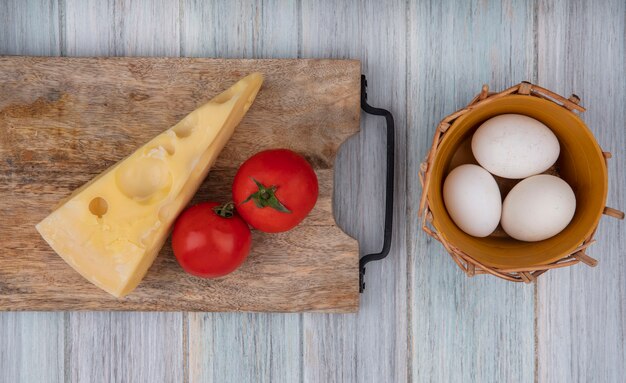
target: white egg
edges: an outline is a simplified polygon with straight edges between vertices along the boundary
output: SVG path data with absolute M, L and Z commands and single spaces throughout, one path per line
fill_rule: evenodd
M 514 114 L 504 114 L 491 118 L 483 123 L 474 134 L 472 140 L 472 151 L 479 164 L 491 173 L 504 178 L 519 179 L 524 178 L 541 173 L 551 167 L 559 157 L 560 149 L 558 139 L 549 128 L 539 121 L 524 115 Z
M 459 228 L 468 234 L 477 237 L 485 237 L 491 234 L 497 227 L 500 219 L 502 204 L 499 188 L 493 176 L 480 166 L 468 164 L 459 166 L 451 171 L 444 182 L 443 195 L 446 208 L 452 219 Z
M 530 177 L 518 183 L 505 198 L 502 209 L 502 218 L 501 223 L 504 230 L 509 236 L 522 241 L 540 241 L 551 237 L 562 231 L 570 222 L 574 215 L 576 208 L 576 198 L 570 186 L 563 180 L 554 176 L 542 174 Z

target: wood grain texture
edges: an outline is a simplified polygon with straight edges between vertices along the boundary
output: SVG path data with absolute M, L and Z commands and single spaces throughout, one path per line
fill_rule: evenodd
M 67 337 L 68 359 L 65 366 L 66 379 L 73 382 L 181 382 L 182 372 L 183 338 L 182 316 L 169 313 L 87 313 L 75 313 L 69 317 L 67 325 Z
M 398 140 L 399 150 L 406 150 L 407 188 L 407 236 L 408 278 L 392 269 L 391 259 L 368 267 L 367 288 L 358 316 L 321 314 L 111 313 L 0 313 L 0 382 L 67 381 L 105 376 L 99 369 L 117 370 L 112 377 L 123 377 L 201 381 L 375 381 L 509 381 L 533 381 L 550 382 L 579 381 L 620 382 L 624 373 L 625 300 L 623 223 L 604 218 L 600 225 L 596 243 L 589 253 L 601 261 L 595 270 L 582 266 L 548 273 L 539 279 L 537 298 L 537 335 L 532 332 L 532 288 L 493 281 L 483 276 L 467 280 L 437 243 L 432 243 L 417 231 L 416 203 L 420 193 L 416 170 L 431 141 L 434 125 L 446 114 L 465 104 L 485 81 L 495 90 L 527 78 L 566 95 L 576 91 L 589 111 L 582 115 L 605 150 L 609 150 L 610 205 L 623 209 L 624 149 L 624 2 L 543 1 L 413 1 L 389 6 L 357 1 L 316 4 L 306 1 L 255 2 L 250 0 L 205 2 L 194 0 L 144 3 L 138 1 L 10 0 L 0 2 L 0 54 L 71 55 L 182 55 L 198 57 L 348 57 L 361 59 L 370 80 L 371 104 L 391 107 L 397 117 L 406 114 L 408 141 Z M 378 119 L 363 118 L 363 132 L 343 145 L 337 156 L 335 212 L 342 228 L 362 241 L 362 254 L 380 243 L 383 192 L 379 185 L 354 199 L 350 196 L 363 177 L 383 180 L 382 168 L 366 171 L 373 161 L 383 161 L 382 130 Z M 388 103 L 390 95 L 400 90 L 401 73 L 386 76 L 385 65 L 394 70 L 405 64 L 407 101 Z M 150 345 L 148 337 L 163 337 L 170 342 L 150 357 L 143 354 Z M 373 283 L 382 286 L 385 282 L 408 285 L 408 292 L 371 289 Z M 400 324 L 381 323 L 386 339 L 377 336 L 376 321 L 396 316 Z M 144 328 L 149 328 L 134 346 L 121 341 Z M 393 354 L 406 338 L 409 344 L 404 361 Z M 156 360 L 173 370 L 160 377 L 146 373 L 148 368 L 163 372 Z M 106 364 L 98 359 L 106 353 L 121 353 L 128 358 L 117 361 L 109 355 Z M 184 349 L 174 362 L 162 353 L 179 353 L 177 343 Z M 74 378 L 64 360 L 81 367 Z M 371 196 L 372 208 L 363 209 L 362 196 Z M 115 339 L 107 338 L 99 328 L 115 332 Z M 406 23 L 405 35 L 388 37 L 401 30 Z M 536 356 L 532 344 L 534 334 L 538 342 Z M 182 333 L 175 318 L 182 318 Z M 72 329 L 66 337 L 64 323 Z M 405 297 L 408 303 L 394 305 Z
M 189 382 L 301 382 L 301 362 L 302 347 L 299 336 L 301 314 L 235 313 L 213 313 L 201 314 L 189 313 Z
M 179 1 L 161 0 L 142 1 L 124 0 L 115 0 L 114 6 L 115 26 L 115 54 L 127 56 L 178 56 L 180 51 L 180 14 Z
M 303 376 L 305 382 L 399 382 L 408 380 L 407 361 L 409 357 L 407 348 L 406 265 L 405 215 L 406 209 L 405 177 L 406 151 L 406 62 L 404 54 L 406 35 L 405 13 L 407 4 L 403 1 L 388 1 L 383 4 L 376 1 L 343 1 L 330 8 L 326 2 L 302 2 L 302 39 L 301 51 L 304 57 L 363 58 L 363 72 L 368 77 L 368 100 L 371 105 L 391 110 L 395 117 L 396 139 L 396 173 L 394 201 L 394 224 L 392 249 L 388 259 L 368 265 L 365 279 L 366 289 L 361 298 L 361 308 L 357 316 L 317 315 L 303 314 L 304 351 Z M 381 118 L 363 114 L 362 133 L 347 142 L 337 165 L 343 177 L 337 181 L 337 217 L 340 224 L 359 240 L 362 255 L 380 251 L 382 246 L 385 190 L 385 121 Z
M 209 2 L 198 0 L 182 0 L 181 45 L 181 55 L 191 57 L 250 58 L 296 58 L 298 53 L 298 30 L 300 19 L 296 2 L 289 0 L 267 1 L 258 1 L 242 0 Z
M 119 18 L 116 18 L 116 0 L 89 1 L 81 0 L 65 0 L 64 44 L 67 56 L 115 56 L 117 52 L 118 37 L 122 34 L 119 30 Z M 175 45 L 174 39 L 165 39 L 165 44 Z
M 31 55 L 59 55 L 61 51 L 60 45 L 58 7 L 57 0 L 2 0 L 0 4 L 0 55 L 12 54 Z
M 63 382 L 65 365 L 64 354 L 64 340 L 65 334 L 62 314 L 46 313 L 0 313 L 0 382 Z
M 0 297 L 3 309 L 43 309 L 235 311 L 355 311 L 358 306 L 358 244 L 335 225 L 331 208 L 334 157 L 341 143 L 359 130 L 360 62 L 354 61 L 318 60 L 260 60 L 156 59 L 63 59 L 18 57 L 0 59 L 0 85 L 7 96 L 0 101 L 1 169 L 3 179 L 0 194 L 5 202 L 0 209 L 5 219 L 0 228 L 0 235 L 13 238 L 4 245 L 1 257 L 4 292 Z M 217 280 L 204 280 L 187 275 L 177 264 L 167 244 L 139 287 L 124 300 L 115 299 L 84 280 L 60 260 L 37 236 L 32 226 L 46 215 L 49 208 L 75 189 L 221 91 L 251 71 L 259 71 L 266 76 L 263 91 L 221 154 L 192 203 L 204 200 L 229 200 L 231 190 L 223 181 L 231 179 L 238 167 L 252 153 L 271 148 L 288 147 L 306 157 L 316 171 L 322 186 L 315 209 L 295 230 L 275 235 L 254 233 L 254 246 L 246 263 L 230 276 Z
M 65 39 L 64 45 L 67 56 L 178 56 L 180 51 L 180 42 L 179 3 L 175 1 L 159 0 L 146 2 L 125 0 L 105 0 L 101 1 L 63 0 L 65 5 L 64 30 Z
M 40 382 L 64 382 L 64 354 L 65 334 L 63 313 L 24 313 L 0 312 L 0 381 L 21 383 Z M 10 54 L 35 55 L 60 55 L 60 43 L 58 5 L 56 1 L 35 1 L 10 0 L 0 2 L 0 55 Z M 4 222 L 4 217 L 0 213 L 0 222 Z
M 538 280 L 537 334 L 538 340 L 538 379 L 542 382 L 623 382 L 626 371 L 626 278 L 626 227 L 624 222 L 606 216 L 601 220 L 596 237 L 597 243 L 589 249 L 588 254 L 600 262 L 594 269 L 581 265 L 548 273 Z M 624 190 L 626 174 L 626 115 L 624 107 L 626 100 L 626 44 L 625 3 L 620 0 L 601 3 L 578 1 L 542 1 L 538 1 L 538 83 L 563 95 L 577 94 L 587 111 L 581 115 L 603 149 L 614 154 L 608 161 L 609 185 L 607 205 L 624 209 L 626 205 Z
M 66 337 L 65 358 L 67 365 L 65 372 L 66 381 L 83 382 L 94 382 L 93 377 L 103 377 L 102 381 L 167 382 L 181 382 L 186 376 L 187 335 L 186 313 L 128 313 L 70 312 L 65 315 Z M 128 35 L 124 20 L 131 24 L 133 19 L 142 19 L 141 7 L 134 7 L 135 14 L 128 10 L 118 13 L 123 2 L 115 1 L 80 1 L 64 0 L 63 45 L 67 54 L 73 56 L 105 56 L 122 54 L 122 37 Z M 179 43 L 175 35 L 159 30 L 176 24 L 177 16 L 168 5 L 177 5 L 173 2 L 164 5 L 165 14 L 155 15 L 138 26 L 145 29 L 139 31 L 141 38 L 124 47 L 124 53 L 131 55 L 154 55 L 162 53 L 159 48 L 152 50 L 154 46 L 167 47 L 174 52 Z M 144 31 L 157 31 L 153 33 L 141 33 Z
M 65 13 L 63 31 L 65 36 L 64 45 L 66 55 L 72 56 L 178 56 L 180 51 L 180 42 L 179 5 L 177 1 L 160 0 L 147 2 L 124 0 L 84 1 L 79 0 L 63 0 Z
M 535 56 L 533 34 L 533 1 L 510 1 L 500 2 L 469 1 L 436 3 L 418 2 L 409 8 L 410 39 L 407 50 L 409 87 L 407 106 L 409 156 L 408 161 L 408 237 L 410 262 L 409 287 L 411 322 L 411 372 L 413 381 L 476 382 L 496 382 L 503 381 L 530 382 L 534 380 L 534 286 L 514 284 L 488 276 L 467 277 L 455 264 L 439 242 L 432 240 L 422 232 L 417 218 L 420 190 L 417 174 L 419 167 L 431 144 L 435 128 L 443 117 L 465 106 L 486 82 L 494 90 L 504 89 L 526 79 L 534 80 Z
M 231 313 L 187 313 L 189 348 L 188 357 L 188 374 L 190 382 L 301 382 L 302 350 L 301 314 Z M 299 19 L 297 4 L 292 1 L 261 2 L 249 1 L 209 2 L 185 0 L 183 4 L 181 30 L 181 55 L 196 57 L 269 58 L 273 57 L 297 58 L 298 40 L 297 30 Z M 343 151 L 345 145 L 340 148 L 338 158 Z M 341 177 L 341 173 L 336 173 L 335 180 Z M 237 28 L 227 27 L 236 24 Z

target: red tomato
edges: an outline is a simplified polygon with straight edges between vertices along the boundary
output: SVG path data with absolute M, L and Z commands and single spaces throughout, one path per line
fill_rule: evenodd
M 283 149 L 275 149 L 257 153 L 242 164 L 235 177 L 233 184 L 233 199 L 238 212 L 250 225 L 259 230 L 270 233 L 283 232 L 291 229 L 301 222 L 313 208 L 317 200 L 318 194 L 318 183 L 316 175 L 311 166 L 303 157 L 289 150 Z
M 247 257 L 251 246 L 251 233 L 247 224 L 232 210 L 233 206 L 220 205 L 215 202 L 207 202 L 190 207 L 181 214 L 175 223 L 172 235 L 172 244 L 175 256 L 183 269 L 187 272 L 198 277 L 213 278 L 223 276 L 237 269 Z

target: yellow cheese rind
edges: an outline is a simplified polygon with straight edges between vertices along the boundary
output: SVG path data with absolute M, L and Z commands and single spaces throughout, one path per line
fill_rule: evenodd
M 254 72 L 191 113 L 177 124 L 156 137 L 73 193 L 55 210 L 35 227 L 55 252 L 84 277 L 107 292 L 117 297 L 123 297 L 132 291 L 144 277 L 164 243 L 175 219 L 193 196 L 237 126 L 253 102 L 264 80 L 260 74 Z

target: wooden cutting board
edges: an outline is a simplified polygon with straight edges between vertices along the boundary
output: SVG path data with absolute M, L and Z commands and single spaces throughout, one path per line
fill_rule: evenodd
M 153 58 L 60 58 L 0 57 L 0 310 L 132 310 L 177 311 L 304 311 L 353 312 L 358 309 L 358 243 L 337 227 L 332 210 L 334 159 L 341 143 L 359 131 L 360 105 L 360 62 L 344 60 L 244 60 Z M 268 148 L 289 148 L 303 154 L 314 167 L 320 183 L 319 200 L 309 217 L 294 230 L 280 234 L 254 233 L 251 255 L 239 270 L 221 279 L 205 280 L 185 274 L 174 259 L 169 240 L 137 289 L 124 299 L 118 300 L 88 282 L 57 256 L 38 234 L 34 227 L 64 197 L 208 100 L 253 70 L 265 74 L 265 83 L 255 102 L 220 156 L 192 203 L 208 200 L 228 201 L 232 179 L 239 165 L 252 154 Z

